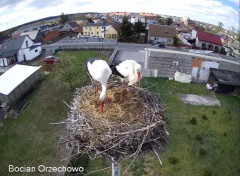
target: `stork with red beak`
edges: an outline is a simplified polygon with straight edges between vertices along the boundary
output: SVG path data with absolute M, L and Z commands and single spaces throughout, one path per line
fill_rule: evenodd
M 142 77 L 141 70 L 142 72 L 142 66 L 137 62 L 133 60 L 126 60 L 116 65 L 111 65 L 110 67 L 112 71 L 112 74 L 119 76 L 120 76 L 122 82 L 124 82 L 128 84 L 128 86 L 130 86 L 138 82 L 140 83 L 140 81 Z M 128 89 L 128 92 L 130 98 L 130 89 Z M 121 94 L 121 98 L 122 100 L 122 96 Z
M 93 83 L 93 79 L 101 84 L 101 92 L 99 98 L 99 106 L 101 114 L 103 113 L 104 103 L 104 101 L 107 95 L 107 84 L 108 80 L 112 74 L 112 71 L 106 61 L 96 58 L 91 58 L 87 61 L 86 66 L 86 67 L 88 71 L 89 75 L 92 80 Z

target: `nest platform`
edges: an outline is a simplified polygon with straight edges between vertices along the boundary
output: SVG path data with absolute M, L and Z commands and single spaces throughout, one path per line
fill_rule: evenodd
M 119 160 L 127 159 L 131 157 L 136 157 L 140 152 L 152 150 L 156 153 L 162 152 L 168 140 L 169 135 L 165 127 L 164 117 L 164 112 L 165 106 L 160 102 L 158 98 L 146 90 L 140 88 L 135 86 L 130 86 L 131 98 L 129 99 L 127 90 L 129 87 L 118 82 L 109 82 L 107 93 L 109 99 L 104 106 L 104 113 L 101 115 L 98 105 L 98 98 L 95 93 L 95 89 L 93 85 L 83 87 L 75 92 L 75 96 L 70 106 L 69 104 L 70 109 L 66 123 L 67 136 L 65 136 L 65 140 L 68 141 L 68 145 L 76 148 L 79 154 L 88 154 L 91 158 L 104 155 Z M 124 101 L 120 103 L 121 92 L 119 87 L 123 85 L 123 93 Z

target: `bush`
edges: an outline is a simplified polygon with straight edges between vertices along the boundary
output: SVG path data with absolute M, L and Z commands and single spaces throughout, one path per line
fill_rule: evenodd
M 171 164 L 175 164 L 179 163 L 179 160 L 174 156 L 169 157 L 168 159 Z
M 207 152 L 204 148 L 200 148 L 199 151 L 199 155 L 204 156 L 208 153 Z
M 206 169 L 203 175 L 206 176 L 211 176 L 212 175 L 211 171 L 207 170 Z
M 204 113 L 202 116 L 202 119 L 207 120 L 209 119 L 207 117 Z M 214 110 L 213 112 L 215 112 Z
M 202 141 L 202 136 L 200 135 L 196 135 L 195 138 L 197 141 Z
M 193 117 L 190 121 L 191 124 L 193 125 L 197 125 L 197 121 L 195 117 Z

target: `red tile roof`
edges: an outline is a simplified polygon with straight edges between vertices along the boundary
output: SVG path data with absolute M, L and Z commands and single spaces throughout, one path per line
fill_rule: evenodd
M 201 31 L 197 31 L 197 35 L 199 40 L 202 41 L 203 41 L 214 44 L 222 46 L 222 43 L 220 37 L 217 35 Z

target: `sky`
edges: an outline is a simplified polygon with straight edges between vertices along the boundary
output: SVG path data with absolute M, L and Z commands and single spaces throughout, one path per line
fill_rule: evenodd
M 181 17 L 186 16 L 193 20 L 209 23 L 215 25 L 219 22 L 223 22 L 223 29 L 231 29 L 233 25 L 237 30 L 239 27 L 239 19 L 240 15 L 239 6 L 239 0 L 0 0 L 0 31 L 2 31 L 19 25 L 36 20 L 47 17 L 59 15 L 62 13 L 66 14 L 88 12 L 113 12 L 117 11 L 134 12 L 147 12 L 152 13 L 169 15 Z

